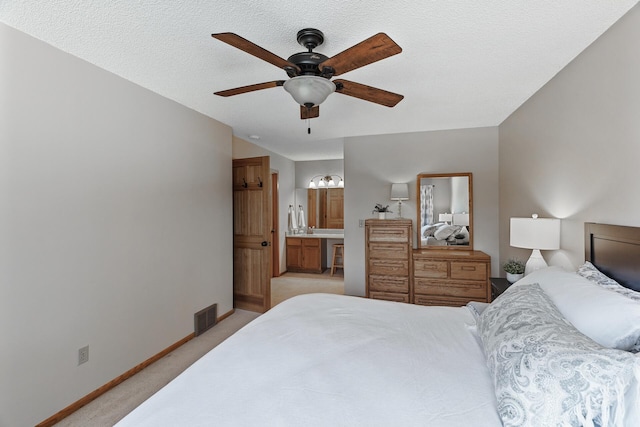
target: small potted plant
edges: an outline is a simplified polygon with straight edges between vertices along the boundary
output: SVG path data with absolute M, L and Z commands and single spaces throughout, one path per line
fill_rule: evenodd
M 525 265 L 523 261 L 513 258 L 515 259 L 510 259 L 505 263 L 503 265 L 503 269 L 507 274 L 507 279 L 511 284 L 524 277 Z
M 385 219 L 387 213 L 391 213 L 393 212 L 389 210 L 389 205 L 383 206 L 382 204 L 378 203 L 377 203 L 374 208 L 375 209 L 371 212 L 373 213 L 377 213 L 379 219 Z

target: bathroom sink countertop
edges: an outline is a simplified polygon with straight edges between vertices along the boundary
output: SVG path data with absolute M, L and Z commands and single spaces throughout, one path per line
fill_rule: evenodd
M 324 229 L 320 230 L 314 230 L 312 234 L 307 233 L 295 234 L 287 233 L 287 237 L 311 238 L 334 239 L 344 239 L 344 231 L 336 229 Z

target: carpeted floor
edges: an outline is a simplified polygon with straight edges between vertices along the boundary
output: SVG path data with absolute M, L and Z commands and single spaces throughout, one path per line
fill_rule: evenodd
M 322 274 L 294 273 L 286 273 L 277 278 L 272 278 L 271 283 L 271 308 L 284 300 L 296 295 L 312 293 L 321 293 L 344 294 L 344 278 L 342 274 L 342 270 L 338 270 L 332 278 L 329 273 L 328 269 Z
M 112 426 L 141 403 L 169 382 L 194 362 L 249 322 L 258 317 L 259 313 L 242 310 L 236 310 L 233 314 L 203 334 L 191 340 L 156 362 L 107 392 L 58 423 L 55 427 L 80 426 L 103 427 Z M 318 292 L 340 294 L 344 294 L 344 282 L 341 269 L 339 274 L 331 277 L 328 271 L 321 275 L 315 274 L 287 273 L 277 278 L 273 278 L 271 284 L 271 307 L 295 295 Z

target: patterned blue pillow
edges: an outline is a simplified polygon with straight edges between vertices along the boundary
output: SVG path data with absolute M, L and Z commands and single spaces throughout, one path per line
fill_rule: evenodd
M 610 278 L 600 271 L 590 262 L 586 261 L 583 265 L 578 268 L 577 273 L 581 276 L 607 289 L 611 290 L 635 301 L 640 302 L 640 292 L 627 288 L 621 285 L 615 280 Z
M 625 402 L 625 397 L 635 400 L 638 385 L 633 371 L 640 365 L 640 360 L 630 353 L 618 350 L 604 348 L 579 332 L 564 318 L 538 284 L 511 287 L 498 299 L 482 312 L 478 324 L 478 330 L 481 337 L 489 369 L 493 377 L 499 412 L 504 426 L 544 426 L 625 425 L 627 405 L 632 408 L 637 402 Z

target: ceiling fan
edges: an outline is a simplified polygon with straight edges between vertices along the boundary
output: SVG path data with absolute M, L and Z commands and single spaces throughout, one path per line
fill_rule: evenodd
M 319 117 L 319 106 L 331 93 L 336 92 L 389 107 L 393 107 L 403 99 L 403 95 L 342 79 L 330 80 L 334 77 L 400 53 L 403 49 L 384 33 L 379 33 L 345 50 L 330 58 L 312 50 L 324 42 L 324 35 L 319 29 L 307 28 L 297 32 L 297 42 L 308 50 L 307 51 L 293 54 L 286 60 L 233 33 L 222 33 L 212 34 L 212 37 L 224 42 L 285 70 L 290 79 L 266 82 L 215 92 L 215 95 L 226 97 L 264 89 L 282 86 L 300 105 L 301 120 Z

